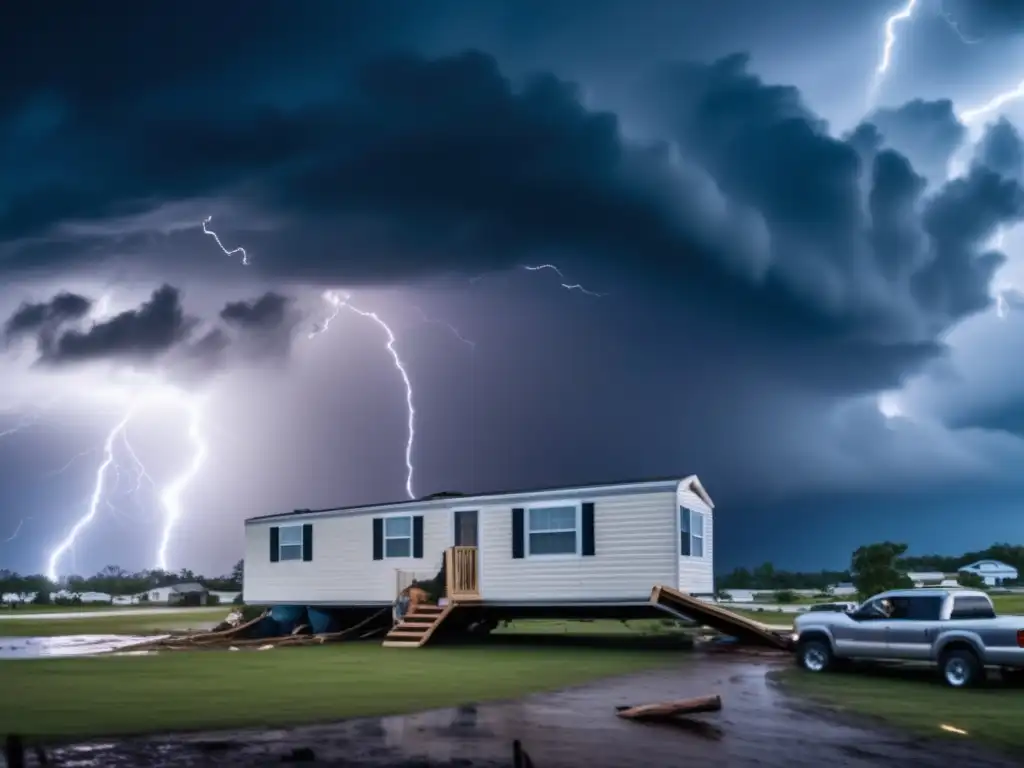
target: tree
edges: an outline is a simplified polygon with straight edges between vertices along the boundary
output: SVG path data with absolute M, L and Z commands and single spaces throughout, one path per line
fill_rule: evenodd
M 862 599 L 866 599 L 877 593 L 893 589 L 913 587 L 912 582 L 898 566 L 898 559 L 908 550 L 908 545 L 886 541 L 859 547 L 851 557 L 851 572 L 853 583 Z
M 985 587 L 985 583 L 982 577 L 978 574 L 967 571 L 960 571 L 957 576 L 957 581 L 961 586 L 974 589 L 981 589 Z
M 233 567 L 230 578 L 236 589 L 241 590 L 243 586 L 244 578 L 244 559 L 240 559 Z

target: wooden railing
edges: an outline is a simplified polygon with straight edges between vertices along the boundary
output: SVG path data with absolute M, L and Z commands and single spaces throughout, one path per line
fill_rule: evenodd
M 445 551 L 446 565 L 446 596 L 450 601 L 469 600 L 480 600 L 478 577 L 478 551 L 476 547 L 464 546 L 454 546 Z

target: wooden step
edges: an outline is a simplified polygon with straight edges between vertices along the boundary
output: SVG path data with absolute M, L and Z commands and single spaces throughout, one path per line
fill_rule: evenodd
M 387 634 L 382 645 L 386 647 L 419 647 L 425 644 L 435 630 L 443 621 L 451 610 L 450 606 L 442 608 L 437 606 L 417 606 L 416 611 L 408 615 Z

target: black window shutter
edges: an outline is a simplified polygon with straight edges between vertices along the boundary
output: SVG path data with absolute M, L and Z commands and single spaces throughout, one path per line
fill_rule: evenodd
M 423 516 L 414 516 L 412 519 L 412 530 L 413 534 L 412 549 L 412 556 L 415 558 L 423 558 Z
M 691 556 L 690 520 L 690 514 L 688 509 L 680 506 L 679 511 L 680 543 L 680 556 Z
M 270 562 L 279 562 L 279 527 L 273 525 L 269 530 Z
M 303 560 L 308 562 L 313 560 L 313 523 L 303 523 L 302 535 L 303 547 L 302 545 Z
M 524 536 L 524 508 L 512 508 L 512 559 L 521 559 L 525 557 Z
M 584 556 L 595 556 L 595 505 L 591 502 L 586 502 L 582 504 L 581 527 L 581 554 Z
M 374 518 L 372 522 L 373 526 L 373 560 L 384 560 L 384 541 L 383 518 Z

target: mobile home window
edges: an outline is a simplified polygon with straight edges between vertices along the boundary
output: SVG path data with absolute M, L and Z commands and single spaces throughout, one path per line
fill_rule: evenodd
M 680 552 L 681 556 L 704 557 L 704 513 L 690 510 L 685 507 L 679 506 Z
M 527 515 L 528 546 L 527 555 L 540 555 L 578 554 L 578 509 L 574 504 L 565 506 L 530 508 Z
M 279 558 L 282 561 L 295 560 L 302 560 L 303 553 L 302 544 L 303 542 L 302 525 L 293 525 L 279 527 Z
M 412 556 L 412 517 L 386 517 L 384 521 L 384 553 L 386 558 L 407 558 Z

